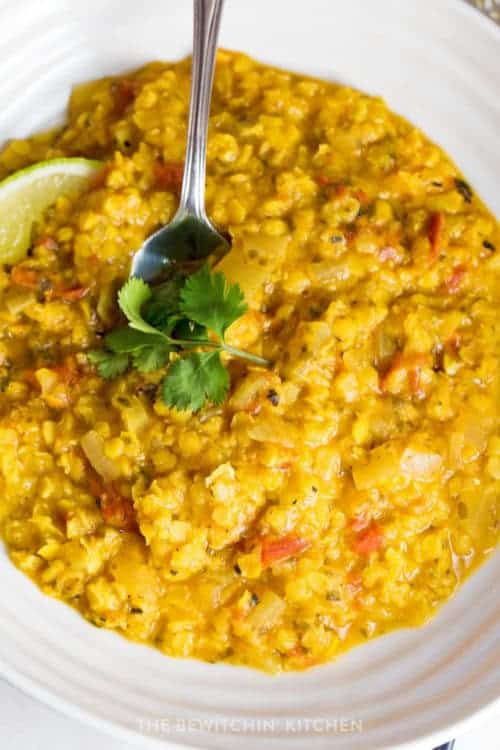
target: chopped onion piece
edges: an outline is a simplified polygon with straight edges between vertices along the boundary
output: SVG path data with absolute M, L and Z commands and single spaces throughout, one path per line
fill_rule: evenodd
M 400 464 L 404 473 L 408 475 L 411 479 L 419 481 L 432 481 L 438 473 L 442 463 L 442 459 L 440 455 L 435 453 L 408 447 L 403 453 Z
M 253 629 L 259 632 L 267 631 L 276 625 L 286 609 L 286 605 L 283 599 L 271 591 L 266 591 L 261 600 L 255 607 L 247 619 L 247 624 Z
M 81 440 L 81 446 L 87 458 L 94 469 L 103 479 L 106 483 L 114 481 L 119 477 L 120 473 L 116 466 L 105 454 L 105 446 L 104 441 L 100 435 L 95 431 L 91 430 L 84 435 Z

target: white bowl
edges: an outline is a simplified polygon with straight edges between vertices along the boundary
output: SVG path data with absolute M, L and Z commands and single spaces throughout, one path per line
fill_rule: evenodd
M 495 555 L 426 628 L 397 632 L 357 649 L 332 664 L 305 673 L 271 677 L 245 669 L 175 660 L 88 625 L 68 607 L 45 597 L 0 554 L 0 672 L 15 684 L 63 711 L 87 720 L 126 739 L 141 738 L 142 744 L 248 750 L 261 741 L 267 749 L 360 750 L 400 747 L 411 741 L 429 750 L 490 709 L 500 695 L 499 620 L 500 555 Z M 499 215 L 500 32 L 493 24 L 459 0 L 307 0 L 228 0 L 222 31 L 222 44 L 284 67 L 342 81 L 385 97 L 391 107 L 416 123 L 452 155 L 492 209 Z M 190 51 L 191 7 L 189 0 L 35 0 L 0 0 L 0 60 L 0 140 L 29 133 L 60 118 L 72 83 L 124 70 L 154 58 L 175 59 Z

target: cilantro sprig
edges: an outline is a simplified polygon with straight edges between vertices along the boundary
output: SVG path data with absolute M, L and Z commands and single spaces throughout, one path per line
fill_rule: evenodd
M 221 358 L 222 351 L 261 366 L 268 366 L 269 362 L 261 357 L 232 347 L 225 342 L 225 334 L 230 325 L 248 310 L 242 291 L 238 284 L 229 284 L 222 272 L 212 273 L 206 264 L 199 271 L 187 277 L 176 277 L 156 287 L 150 287 L 144 280 L 133 277 L 118 292 L 118 304 L 127 320 L 127 325 L 114 329 L 104 339 L 105 349 L 89 352 L 88 356 L 102 378 L 111 379 L 123 374 L 131 367 L 145 373 L 166 369 L 162 387 L 162 396 L 166 404 L 181 410 L 199 411 L 207 402 L 219 404 L 226 398 L 229 387 L 229 374 Z

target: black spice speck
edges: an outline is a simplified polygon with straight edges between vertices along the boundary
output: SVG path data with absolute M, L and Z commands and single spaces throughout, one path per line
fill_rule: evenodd
M 144 385 L 140 386 L 137 390 L 138 395 L 142 395 L 151 402 L 153 402 L 156 400 L 158 392 L 158 385 L 153 383 L 145 383 Z
M 267 394 L 267 399 L 271 402 L 273 406 L 278 406 L 278 405 L 280 401 L 279 395 L 276 390 L 272 389 L 270 389 Z
M 336 602 L 340 601 L 340 597 L 338 593 L 333 591 L 326 593 L 326 600 Z
M 462 196 L 467 203 L 471 203 L 473 196 L 473 192 L 469 184 L 465 181 L 461 179 L 455 178 L 455 185 L 457 190 Z

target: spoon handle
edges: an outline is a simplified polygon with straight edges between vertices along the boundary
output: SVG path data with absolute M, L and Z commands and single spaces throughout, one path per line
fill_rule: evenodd
M 186 156 L 178 215 L 192 214 L 202 219 L 206 219 L 204 202 L 208 122 L 218 36 L 224 0 L 194 0 L 193 50 L 192 63 L 192 76 Z

